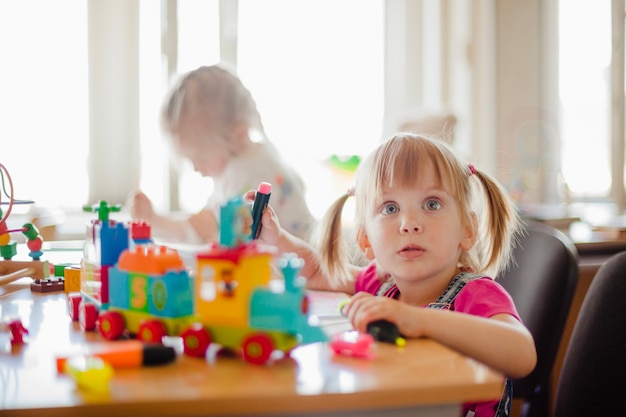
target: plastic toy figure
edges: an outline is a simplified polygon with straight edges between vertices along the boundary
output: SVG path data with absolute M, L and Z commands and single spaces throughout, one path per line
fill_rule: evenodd
M 0 329 L 11 332 L 11 345 L 23 344 L 24 342 L 23 335 L 28 334 L 28 330 L 24 327 L 20 319 L 16 319 L 8 322 L 8 323 L 0 325 Z

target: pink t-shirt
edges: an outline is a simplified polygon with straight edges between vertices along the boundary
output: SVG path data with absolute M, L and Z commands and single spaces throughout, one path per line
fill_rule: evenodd
M 521 321 L 512 298 L 504 288 L 490 277 L 481 277 L 467 282 L 455 298 L 450 309 L 459 312 L 487 318 L 497 314 L 509 314 Z M 389 282 L 381 282 L 376 271 L 375 263 L 371 263 L 357 275 L 355 283 L 355 292 L 361 291 L 377 295 L 382 295 L 390 297 L 394 297 L 398 292 L 394 284 Z M 461 416 L 466 416 L 469 410 L 474 410 L 474 417 L 493 417 L 499 400 L 464 404 Z

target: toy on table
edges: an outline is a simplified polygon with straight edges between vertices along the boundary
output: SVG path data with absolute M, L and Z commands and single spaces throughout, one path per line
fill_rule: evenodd
M 250 232 L 240 216 L 249 216 L 241 198 L 234 198 L 221 208 L 220 242 L 197 254 L 195 274 L 188 271 L 177 251 L 163 246 L 146 244 L 130 246 L 127 242 L 123 227 L 115 226 L 115 233 L 110 233 L 108 223 L 97 222 L 92 232 L 98 241 L 90 250 L 97 249 L 102 261 L 104 254 L 112 258 L 101 264 L 99 286 L 100 304 L 92 303 L 96 307 L 94 324 L 105 339 L 112 340 L 130 336 L 145 342 L 161 342 L 164 336 L 182 336 L 185 355 L 204 357 L 212 344 L 241 354 L 247 362 L 258 364 L 266 363 L 275 351 L 286 353 L 301 344 L 326 341 L 327 337 L 320 327 L 309 324 L 308 299 L 306 294 L 304 278 L 298 275 L 303 265 L 303 260 L 292 255 L 286 255 L 280 259 L 280 268 L 283 276 L 281 289 L 270 285 L 276 249 L 271 246 L 264 246 L 250 239 Z M 78 314 L 81 322 L 85 313 L 84 308 Z M 81 285 L 94 281 L 82 279 Z M 81 287 L 81 293 L 85 299 L 85 289 Z
M 106 394 L 109 390 L 109 382 L 114 374 L 113 367 L 101 358 L 89 356 L 78 356 L 69 359 L 63 363 L 63 372 L 74 379 L 78 387 L 92 392 L 98 394 Z
M 113 343 L 109 342 L 103 343 L 91 343 L 85 346 L 84 352 L 76 356 L 89 357 L 97 357 L 103 360 L 114 368 L 133 368 L 145 366 L 154 366 L 167 364 L 173 362 L 176 358 L 176 352 L 173 347 L 160 344 L 144 343 L 137 340 L 126 340 Z M 67 361 L 72 359 L 72 357 L 57 357 L 56 362 L 57 372 L 61 373 L 65 372 L 65 366 Z
M 0 163 L 0 180 L 2 188 L 0 195 L 0 205 L 9 205 L 5 213 L 0 207 L 0 258 L 0 284 L 5 284 L 21 277 L 25 276 L 29 276 L 35 279 L 47 279 L 49 272 L 49 266 L 47 262 L 41 261 L 43 240 L 37 228 L 31 223 L 25 223 L 21 228 L 15 229 L 9 229 L 7 222 L 14 205 L 19 204 L 31 204 L 35 202 L 28 200 L 18 200 L 14 198 L 14 193 L 12 180 L 10 174 L 5 166 Z M 13 261 L 12 259 L 17 253 L 17 242 L 11 239 L 11 233 L 20 232 L 26 237 L 30 256 L 33 261 Z M 7 193 L 5 186 L 5 179 L 9 186 L 9 192 Z M 8 202 L 1 201 L 3 196 L 8 197 Z M 23 275 L 26 268 L 31 275 Z
M 331 339 L 329 345 L 335 354 L 367 359 L 374 359 L 376 356 L 373 350 L 374 344 L 374 337 L 370 334 L 352 330 L 335 334 Z
M 251 239 L 251 235 L 245 220 L 248 213 L 248 208 L 244 205 L 242 197 L 235 197 L 226 202 L 220 211 L 220 220 L 224 227 L 220 227 L 220 233 L 219 240 L 221 245 L 227 247 L 236 247 L 248 243 Z
M 23 336 L 29 333 L 27 329 L 22 324 L 21 320 L 17 319 L 13 319 L 5 323 L 0 323 L 0 330 L 5 331 L 9 331 L 11 335 L 11 345 L 24 344 L 24 340 Z
M 394 344 L 400 347 L 405 346 L 406 340 L 401 336 L 397 326 L 392 322 L 385 320 L 376 320 L 367 324 L 367 330 L 366 334 L 370 336 L 372 340 Z M 347 331 L 342 335 L 337 335 L 334 340 L 335 345 L 331 346 L 336 353 L 341 354 L 346 354 L 351 356 L 370 357 L 372 356 L 361 353 L 366 349 L 369 339 L 362 334 L 356 335 L 351 333 L 355 331 Z M 347 299 L 339 303 L 338 308 L 342 315 L 345 315 L 344 310 L 351 300 Z
M 38 229 L 31 223 L 26 223 L 19 229 L 9 230 L 6 225 L 6 216 L 2 218 L 2 210 L 0 209 L 0 246 L 0 252 L 4 260 L 0 261 L 0 283 L 7 283 L 16 279 L 27 276 L 36 280 L 31 285 L 31 290 L 40 292 L 59 291 L 63 291 L 64 287 L 63 281 L 49 278 L 50 270 L 50 264 L 46 261 L 41 261 L 43 240 L 39 233 Z M 33 261 L 13 261 L 12 259 L 17 253 L 17 242 L 11 240 L 9 233 L 20 231 L 28 238 L 26 244 L 30 251 L 29 254 Z M 28 270 L 28 275 L 23 274 Z
M 133 368 L 145 366 L 154 366 L 172 363 L 176 358 L 176 352 L 174 348 L 160 344 L 145 344 L 135 340 L 128 340 L 112 343 L 89 343 L 81 354 L 68 357 L 58 357 L 56 361 L 57 373 L 70 375 L 76 382 L 78 387 L 98 393 L 106 393 L 109 388 L 109 380 L 113 377 L 113 369 L 124 368 Z
M 40 234 L 38 229 L 31 223 L 25 223 L 20 229 L 9 229 L 6 223 L 12 205 L 11 202 L 5 215 L 0 207 L 0 254 L 4 260 L 11 260 L 17 253 L 17 242 L 10 239 L 10 233 L 18 232 L 22 232 L 27 239 L 27 246 L 30 250 L 29 255 L 35 261 L 39 260 L 43 254 L 42 249 L 43 243 L 43 239 Z
M 98 220 L 103 223 L 109 221 L 109 214 L 112 212 L 121 212 L 121 204 L 113 205 L 109 205 L 106 201 L 102 200 L 97 203 L 99 204 L 91 205 L 83 205 L 83 211 L 89 212 L 93 212 L 98 213 Z
M 382 342 L 390 343 L 400 347 L 405 346 L 406 342 L 404 338 L 400 334 L 397 326 L 393 323 L 386 320 L 375 320 L 377 321 L 370 322 L 367 326 L 367 332 L 373 336 L 375 340 Z
M 151 244 L 151 228 L 146 222 L 137 220 L 128 222 L 117 221 L 110 218 L 110 213 L 121 211 L 121 205 L 111 205 L 104 201 L 100 201 L 94 205 L 84 205 L 83 210 L 89 212 L 94 212 L 98 214 L 98 218 L 91 221 L 87 226 L 83 256 L 80 267 L 80 279 L 79 294 L 71 294 L 68 298 L 68 309 L 73 320 L 78 320 L 84 330 L 95 330 L 100 310 L 106 310 L 109 299 L 109 270 L 116 264 L 121 253 L 127 249 Z M 72 269 L 67 271 L 72 277 L 76 276 Z M 76 289 L 74 283 L 72 288 Z

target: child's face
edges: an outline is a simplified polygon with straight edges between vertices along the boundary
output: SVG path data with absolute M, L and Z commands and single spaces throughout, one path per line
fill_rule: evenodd
M 392 275 L 396 281 L 413 281 L 436 277 L 449 280 L 456 270 L 459 258 L 463 250 L 469 250 L 473 242 L 472 229 L 463 224 L 458 203 L 439 183 L 431 164 L 426 164 L 420 173 L 416 187 L 390 188 L 384 190 L 380 206 L 367 208 L 365 224 L 366 238 L 373 252 L 373 256 L 384 270 Z
M 205 177 L 219 177 L 224 171 L 233 155 L 229 140 L 216 132 L 209 132 L 203 129 L 191 125 L 187 127 L 181 127 L 178 137 L 177 145 L 181 156 L 188 159 L 193 165 L 194 170 Z

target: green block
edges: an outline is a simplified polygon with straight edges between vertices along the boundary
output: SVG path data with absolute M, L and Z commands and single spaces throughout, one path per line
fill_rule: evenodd
M 8 260 L 13 259 L 11 258 L 17 254 L 17 242 L 10 242 L 6 245 L 2 246 L 0 246 L 0 255 L 3 259 Z

